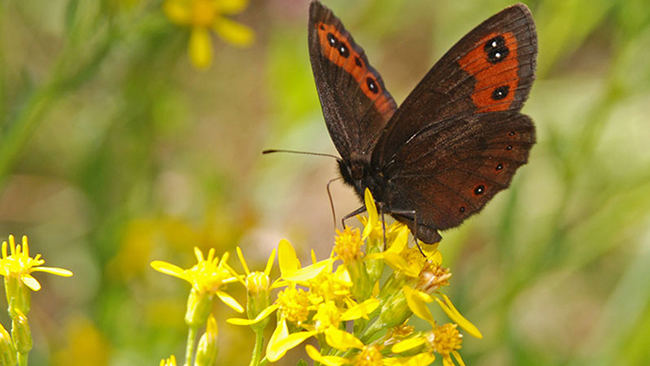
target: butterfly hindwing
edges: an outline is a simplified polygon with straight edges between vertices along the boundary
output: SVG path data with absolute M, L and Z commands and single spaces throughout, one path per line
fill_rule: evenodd
M 468 116 L 463 118 L 444 121 L 439 124 L 440 128 L 420 135 L 409 142 L 409 146 L 398 153 L 392 165 L 388 167 L 390 194 L 386 200 L 391 209 L 400 212 L 412 210 L 419 226 L 433 230 L 450 228 L 458 225 L 469 216 L 481 210 L 494 195 L 508 186 L 516 170 L 527 161 L 530 149 L 535 142 L 535 130 L 530 118 L 517 112 L 495 112 Z M 441 148 L 422 154 L 414 153 L 427 145 L 433 145 Z M 414 228 L 412 217 L 406 216 L 400 219 Z
M 385 125 L 397 107 L 392 97 L 388 92 L 380 76 L 370 65 L 363 49 L 354 42 L 353 38 L 331 11 L 314 0 L 310 6 L 309 35 L 309 52 L 314 76 L 326 123 L 334 144 L 344 160 L 363 155 L 368 159 Z

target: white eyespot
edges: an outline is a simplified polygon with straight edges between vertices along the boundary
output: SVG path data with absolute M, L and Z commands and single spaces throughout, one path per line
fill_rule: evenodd
M 496 48 L 498 44 L 496 41 L 493 41 L 491 45 L 493 48 Z
M 496 52 L 494 56 L 496 56 L 494 57 L 498 59 L 501 58 L 501 53 L 497 52 L 497 54 Z

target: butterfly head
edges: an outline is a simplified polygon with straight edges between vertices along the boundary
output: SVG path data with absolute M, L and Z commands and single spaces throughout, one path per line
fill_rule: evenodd
M 365 188 L 370 189 L 376 201 L 380 203 L 383 202 L 384 194 L 384 187 L 386 187 L 386 182 L 379 181 L 383 178 L 383 175 L 377 173 L 373 174 L 371 167 L 370 162 L 363 158 L 353 159 L 347 160 L 340 159 L 338 162 L 339 170 L 344 182 L 354 188 L 359 197 L 363 200 Z

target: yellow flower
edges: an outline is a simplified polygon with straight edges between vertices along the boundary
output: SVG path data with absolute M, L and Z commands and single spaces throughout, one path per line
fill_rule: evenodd
M 277 305 L 269 306 L 271 282 L 270 275 L 275 259 L 275 248 L 272 252 L 268 260 L 264 272 L 257 271 L 251 272 L 240 248 L 237 246 L 237 253 L 245 273 L 245 279 L 238 278 L 241 283 L 247 288 L 247 311 L 248 319 L 236 318 L 227 319 L 227 322 L 237 325 L 249 325 L 255 329 L 260 330 L 265 328 L 269 321 L 268 316 L 277 309 Z
M 191 60 L 198 69 L 205 69 L 210 66 L 212 59 L 211 31 L 232 44 L 239 46 L 248 46 L 253 42 L 254 36 L 253 31 L 248 27 L 225 17 L 227 15 L 234 15 L 242 12 L 248 4 L 248 0 L 166 0 L 163 4 L 163 9 L 168 18 L 177 25 L 191 27 L 191 31 L 188 51 Z
M 334 252 L 336 252 L 338 256 L 343 262 L 347 264 L 357 260 L 363 257 L 363 252 L 361 249 L 363 243 L 359 229 L 347 227 L 342 231 L 336 230 L 337 234 L 335 238 Z
M 109 341 L 103 335 L 99 329 L 89 320 L 85 318 L 79 317 L 70 320 L 66 322 L 66 329 L 62 336 L 66 341 L 66 345 L 57 347 L 56 351 L 53 355 L 51 365 L 58 366 L 108 365 L 111 352 Z M 169 364 L 165 366 L 173 366 Z
M 384 360 L 380 350 L 375 346 L 365 346 L 361 351 L 354 359 L 354 365 L 367 366 L 382 366 Z
M 158 271 L 184 280 L 188 282 L 192 285 L 193 292 L 198 296 L 211 295 L 215 294 L 227 305 L 239 313 L 243 312 L 243 307 L 232 297 L 222 289 L 226 284 L 238 281 L 238 275 L 226 262 L 229 257 L 227 252 L 222 256 L 221 261 L 215 254 L 215 249 L 210 249 L 206 259 L 200 249 L 195 247 L 194 250 L 197 260 L 197 264 L 188 269 L 183 269 L 170 263 L 162 261 L 155 261 L 151 262 L 151 266 Z
M 22 237 L 22 245 L 15 245 L 14 235 L 9 235 L 9 242 L 3 240 L 2 247 L 2 256 L 0 259 L 0 275 L 5 276 L 5 282 L 11 278 L 19 279 L 21 283 L 34 291 L 40 290 L 41 286 L 39 282 L 30 274 L 33 272 L 44 272 L 54 274 L 59 276 L 68 277 L 74 274 L 70 271 L 65 269 L 53 267 L 48 267 L 40 266 L 46 262 L 38 253 L 35 257 L 30 257 L 27 235 Z M 7 251 L 8 245 L 10 254 Z
M 278 293 L 276 303 L 280 312 L 282 317 L 293 323 L 300 324 L 308 319 L 309 314 L 313 307 L 308 297 L 308 293 L 302 289 L 297 289 L 293 287 L 289 287 Z
M 385 234 L 384 231 L 384 225 L 380 217 L 372 194 L 367 187 L 364 193 L 364 203 L 369 217 L 360 216 L 356 217 L 360 220 L 364 227 L 362 235 L 362 240 L 365 240 L 369 238 L 374 241 L 379 241 L 383 243 L 384 234 L 387 242 L 390 242 L 395 234 L 405 225 L 397 221 L 386 227 Z
M 455 324 L 447 323 L 434 329 L 429 338 L 432 349 L 443 357 L 443 365 L 454 365 L 450 355 L 453 355 L 460 364 L 465 365 L 457 351 L 462 347 L 462 336 L 457 329 L 457 325 Z
M 166 359 L 162 359 L 159 364 L 159 366 L 177 366 L 176 360 L 174 355 L 171 355 L 170 357 Z

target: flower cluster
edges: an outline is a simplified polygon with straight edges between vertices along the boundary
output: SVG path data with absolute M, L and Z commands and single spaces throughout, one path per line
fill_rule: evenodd
M 364 226 L 363 231 L 347 227 L 337 233 L 333 250 L 329 258 L 318 261 L 312 251 L 311 264 L 303 266 L 291 244 L 285 240 L 280 241 L 277 251 L 280 273 L 280 277 L 272 281 L 270 275 L 275 260 L 276 252 L 272 253 L 263 272 L 251 272 L 239 247 L 236 251 L 246 274 L 239 275 L 225 263 L 227 254 L 211 272 L 220 274 L 216 284 L 205 285 L 192 280 L 179 269 L 164 271 L 192 282 L 194 288 L 207 288 L 221 292 L 220 298 L 234 309 L 243 312 L 238 303 L 223 292 L 221 284 L 237 281 L 247 288 L 247 317 L 227 319 L 230 324 L 250 326 L 257 337 L 250 365 L 259 365 L 280 360 L 290 350 L 299 346 L 308 339 L 313 338 L 319 347 L 308 345 L 304 348 L 311 358 L 321 364 L 330 366 L 349 365 L 426 365 L 441 357 L 443 365 L 464 364 L 458 351 L 463 346 L 461 330 L 470 335 L 481 338 L 481 334 L 476 327 L 461 315 L 441 289 L 448 285 L 451 274 L 448 268 L 442 267 L 442 256 L 435 245 L 408 246 L 409 230 L 405 225 L 394 223 L 387 227 L 380 221 L 372 196 L 366 191 L 365 199 L 368 217 L 360 219 Z M 428 303 L 436 303 L 449 318 L 445 323 L 433 318 Z M 271 319 L 275 313 L 275 329 L 264 347 L 263 332 Z M 428 323 L 426 329 L 417 330 L 407 322 L 415 315 Z M 160 270 L 174 266 L 157 261 L 154 267 Z M 216 281 L 202 276 L 202 281 Z
M 35 257 L 30 256 L 27 236 L 22 236 L 22 244 L 16 244 L 14 236 L 10 234 L 8 242 L 3 241 L 1 249 L 0 266 L 0 273 L 4 278 L 5 289 L 8 306 L 8 312 L 12 322 L 11 334 L 0 324 L 0 365 L 27 365 L 28 355 L 32 348 L 32 339 L 31 332 L 27 317 L 31 307 L 31 291 L 39 291 L 42 285 L 32 276 L 32 272 L 44 272 L 65 277 L 73 276 L 71 271 L 61 268 L 41 266 L 46 262 L 39 253 Z

